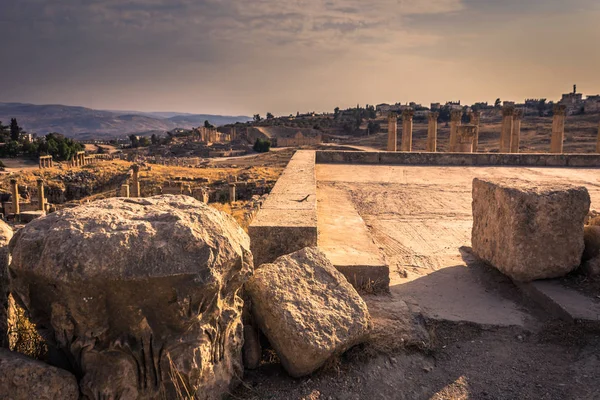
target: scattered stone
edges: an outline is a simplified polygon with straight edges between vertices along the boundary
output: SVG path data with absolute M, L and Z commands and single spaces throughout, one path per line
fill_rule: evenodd
M 75 376 L 66 371 L 27 357 L 21 354 L 4 349 L 0 349 L 0 398 L 14 400 L 53 400 L 57 399 L 66 400 L 77 400 L 79 396 L 79 390 Z
M 8 309 L 8 266 L 10 259 L 8 244 L 13 235 L 13 232 L 9 225 L 0 219 L 0 347 L 8 348 L 8 338 L 7 334 L 8 324 L 7 325 Z
M 337 271 L 321 251 L 316 248 L 307 248 L 288 255 L 282 256 L 270 264 L 264 264 L 256 270 L 255 275 L 246 285 L 252 300 L 254 316 L 263 332 L 280 357 L 282 364 L 291 376 L 296 377 L 307 375 L 319 368 L 332 356 L 343 352 L 366 339 L 371 327 L 371 321 L 366 304 L 341 273 Z
M 176 398 L 176 392 L 201 393 L 208 398 L 218 398 L 228 390 L 233 378 L 242 375 L 241 353 L 243 338 L 241 318 L 242 300 L 238 293 L 252 271 L 252 256 L 249 250 L 249 238 L 231 217 L 188 196 L 158 196 L 138 199 L 113 198 L 58 212 L 36 220 L 17 232 L 10 245 L 13 258 L 10 268 L 13 294 L 25 305 L 35 323 L 50 329 L 49 336 L 73 364 L 73 369 L 81 373 L 80 387 L 83 395 L 89 398 L 114 398 L 133 399 Z
M 589 211 L 590 197 L 586 188 L 566 185 L 541 185 L 536 183 L 515 180 L 487 181 L 475 178 L 473 182 L 473 216 L 472 247 L 476 255 L 516 281 L 529 281 L 564 276 L 579 266 L 584 249 L 584 220 Z

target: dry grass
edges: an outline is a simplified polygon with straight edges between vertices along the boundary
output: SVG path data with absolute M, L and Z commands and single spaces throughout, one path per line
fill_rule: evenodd
M 8 329 L 9 348 L 14 351 L 24 354 L 35 359 L 43 360 L 46 356 L 48 350 L 45 341 L 38 333 L 34 324 L 30 322 L 26 314 L 26 311 L 15 302 L 11 295 L 9 295 L 9 306 Z

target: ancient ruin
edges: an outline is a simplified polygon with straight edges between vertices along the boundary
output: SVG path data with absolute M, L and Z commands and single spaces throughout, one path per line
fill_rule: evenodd
M 240 288 L 250 275 L 253 267 L 248 237 L 233 219 L 187 196 L 160 196 L 155 198 L 135 199 L 113 198 L 58 212 L 33 222 L 17 232 L 11 244 L 12 263 L 10 269 L 13 296 L 29 311 L 34 322 L 48 329 L 51 343 L 80 378 L 80 391 L 88 398 L 97 398 L 98 392 L 110 398 L 154 399 L 175 398 L 178 391 L 202 394 L 208 398 L 217 398 L 228 390 L 230 383 L 242 374 L 241 355 L 242 333 Z
M 502 125 L 500 137 L 500 153 L 511 153 L 511 142 L 513 134 L 513 118 L 515 110 L 513 105 L 505 105 L 502 110 Z
M 391 112 L 388 116 L 388 130 L 387 147 L 387 151 L 393 152 L 397 151 L 397 115 Z
M 40 156 L 39 159 L 39 167 L 40 169 L 51 168 L 53 167 L 53 160 L 52 156 Z
M 457 142 L 457 151 L 461 153 L 473 153 L 474 142 L 476 135 L 477 127 L 474 125 L 458 125 Z
M 449 152 L 458 152 L 458 127 L 461 123 L 463 112 L 462 110 L 451 110 L 450 132 L 449 147 Z
M 552 131 L 550 153 L 562 154 L 563 152 L 565 122 L 566 107 L 563 105 L 556 105 L 553 110 L 554 114 L 552 126 Z
M 402 134 L 401 151 L 408 152 L 412 151 L 413 120 L 414 111 L 409 109 L 405 109 L 402 114 Z
M 437 135 L 439 112 L 430 112 L 428 115 L 428 131 L 427 140 L 426 151 L 431 152 L 437 152 Z
M 473 152 L 478 152 L 479 140 L 479 135 L 481 116 L 481 112 L 473 109 L 469 115 L 470 120 L 470 124 L 475 126 L 476 127 L 475 132 L 475 137 L 473 143 Z
M 523 111 L 520 109 L 515 109 L 513 114 L 513 118 L 511 138 L 510 153 L 519 153 L 520 140 L 521 130 L 521 122 L 523 115 Z

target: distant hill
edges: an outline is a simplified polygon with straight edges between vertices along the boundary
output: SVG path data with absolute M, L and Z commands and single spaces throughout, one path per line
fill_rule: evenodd
M 214 125 L 219 126 L 231 123 L 251 121 L 251 117 L 241 116 L 229 116 L 164 112 L 110 111 L 92 109 L 83 107 L 59 105 L 38 105 L 19 103 L 0 103 L 0 121 L 7 126 L 12 118 L 17 118 L 19 125 L 29 132 L 43 135 L 52 132 L 58 132 L 70 137 L 82 140 L 95 138 L 102 139 L 121 137 L 134 133 L 141 135 L 167 131 L 176 128 L 190 128 L 200 126 L 207 120 Z

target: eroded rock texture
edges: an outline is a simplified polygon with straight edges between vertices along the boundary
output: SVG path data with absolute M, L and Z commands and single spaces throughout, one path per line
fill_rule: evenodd
M 80 397 L 76 378 L 70 373 L 27 357 L 21 354 L 4 349 L 0 349 L 0 398 L 14 400 L 29 400 L 33 399 L 40 400 L 76 400 Z
M 343 352 L 366 339 L 371 327 L 371 321 L 366 304 L 352 286 L 341 273 L 337 271 L 322 252 L 316 248 L 307 248 L 279 258 L 270 264 L 263 264 L 257 270 L 246 286 L 251 297 L 253 313 L 260 327 L 279 356 L 284 367 L 290 375 L 297 377 L 309 374 L 319 368 L 332 356 Z
M 178 392 L 188 396 L 196 394 L 199 399 L 220 397 L 228 388 L 233 377 L 242 375 L 241 346 L 243 341 L 241 318 L 242 301 L 237 292 L 253 271 L 248 237 L 232 218 L 190 197 L 165 195 L 143 199 L 109 199 L 55 213 L 30 223 L 16 234 L 10 245 L 13 257 L 10 270 L 14 295 L 29 311 L 38 328 L 47 328 L 46 336 L 67 355 L 80 381 L 81 392 L 89 399 L 143 399 L 176 398 Z
M 516 281 L 527 281 L 564 276 L 580 265 L 584 247 L 584 221 L 590 208 L 590 197 L 586 188 L 559 184 L 543 184 L 514 180 L 487 181 L 476 178 L 473 182 L 473 215 L 472 248 L 477 255 Z
M 13 235 L 12 229 L 4 221 L 0 220 L 0 347 L 8 348 L 7 324 L 8 306 L 8 266 L 10 257 L 8 247 L 9 242 Z

